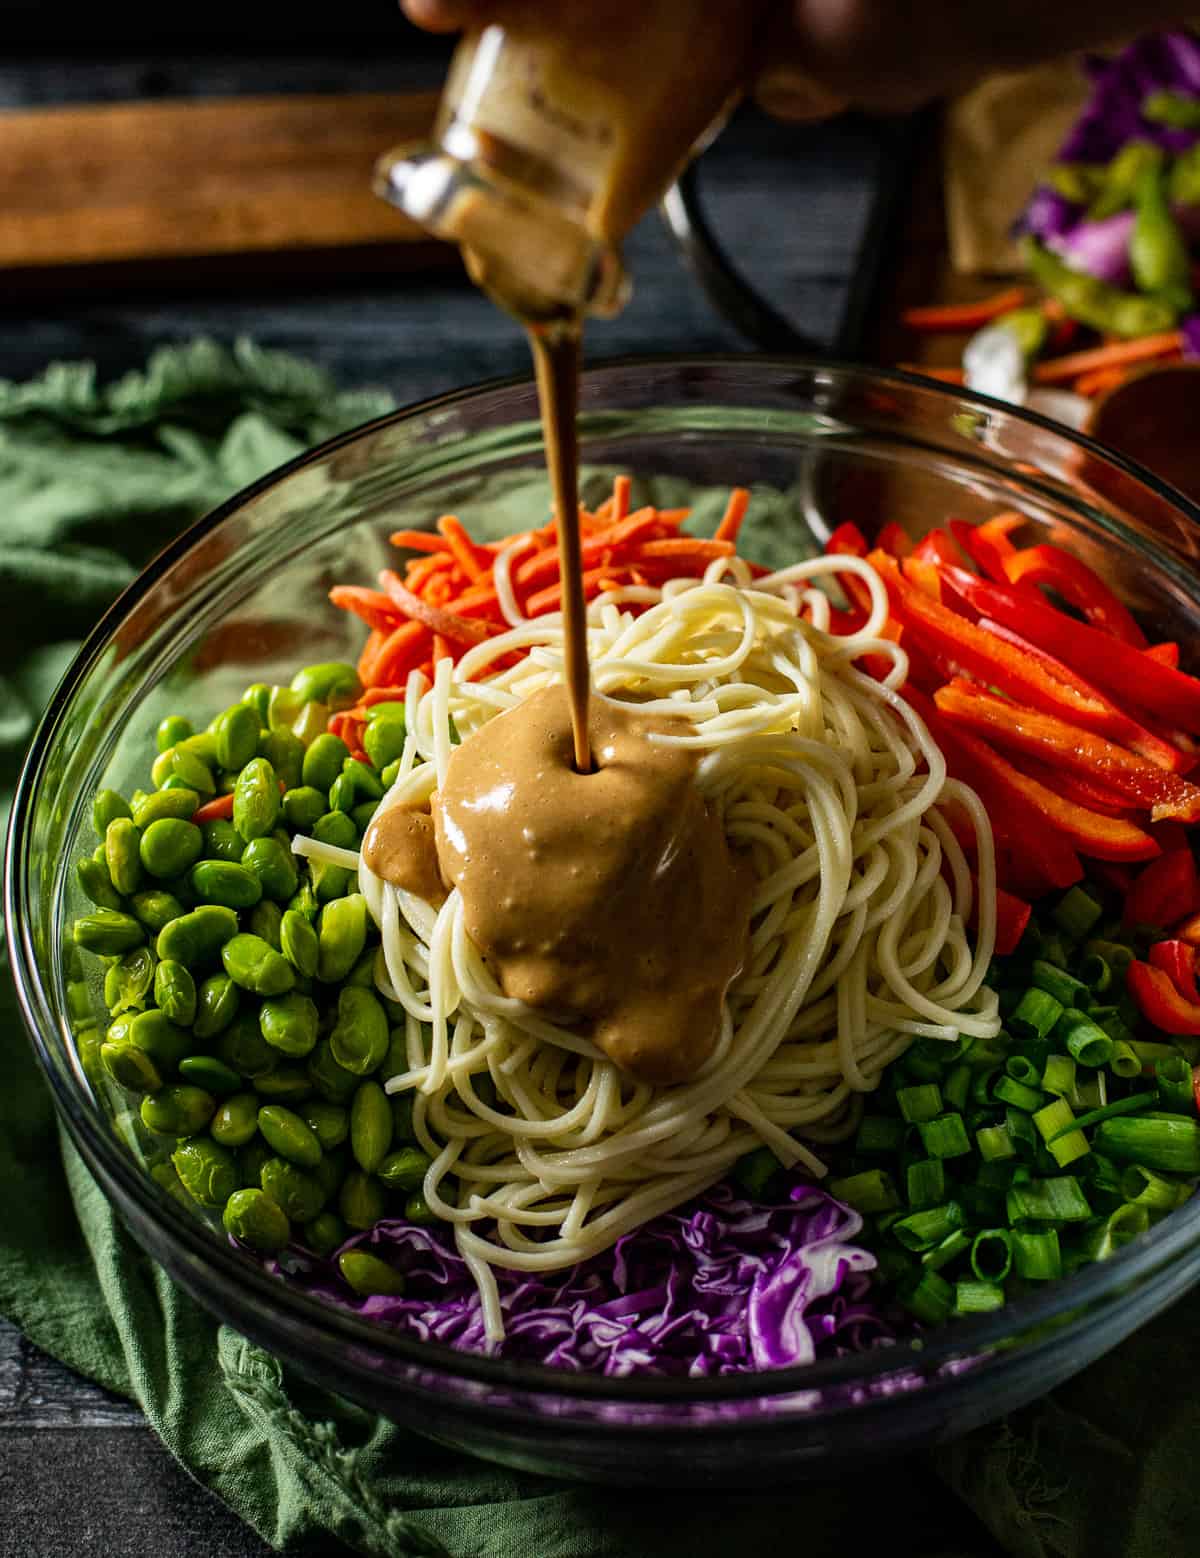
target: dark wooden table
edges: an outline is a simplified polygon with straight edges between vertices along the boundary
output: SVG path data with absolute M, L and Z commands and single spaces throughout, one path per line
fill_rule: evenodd
M 317 358 L 345 384 L 386 386 L 403 403 L 490 376 L 527 371 L 525 348 L 514 327 L 453 274 L 440 269 L 421 276 L 297 278 L 281 274 L 216 290 L 143 287 L 136 293 L 0 299 L 0 376 L 19 379 L 39 372 L 51 359 L 94 358 L 105 377 L 141 363 L 155 345 L 205 334 L 228 338 L 241 334 Z M 266 1553 L 264 1544 L 175 1464 L 150 1432 L 137 1409 L 70 1373 L 0 1322 L 0 1558 L 58 1558 L 58 1554 L 221 1558 Z M 834 336 L 857 260 L 879 152 L 878 133 L 853 123 L 801 133 L 747 123 L 718 144 L 704 178 L 712 217 L 733 251 L 802 331 L 827 344 Z M 182 51 L 177 45 L 71 58 L 58 50 L 0 59 L 0 108 L 159 96 L 203 96 L 275 91 L 372 91 L 410 88 L 440 79 L 441 61 L 407 47 L 393 54 L 374 42 L 357 50 L 297 54 Z M 682 267 L 658 219 L 649 219 L 630 242 L 636 298 L 621 318 L 592 331 L 593 355 L 739 349 L 743 343 L 720 321 Z M 930 1546 L 984 1557 L 994 1550 L 969 1516 L 950 1507 L 930 1527 Z M 33 31 L 33 6 L 19 13 Z

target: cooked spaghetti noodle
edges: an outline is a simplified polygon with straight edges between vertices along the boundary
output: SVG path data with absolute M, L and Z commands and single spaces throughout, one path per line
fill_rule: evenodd
M 408 1069 L 387 1081 L 388 1091 L 413 1093 L 415 1133 L 432 1160 L 423 1191 L 432 1211 L 448 1222 L 481 1291 L 489 1336 L 503 1334 L 492 1266 L 540 1272 L 569 1267 L 719 1180 L 743 1154 L 764 1143 L 785 1163 L 825 1173 L 810 1143 L 835 1142 L 854 1132 L 864 1095 L 914 1037 L 994 1036 L 1000 1027 L 995 994 L 983 984 L 995 940 L 995 879 L 991 828 L 978 797 L 946 774 L 944 759 L 918 716 L 896 692 L 908 669 L 902 648 L 880 636 L 888 613 L 885 586 L 868 562 L 840 555 L 809 560 L 757 581 L 736 557 L 714 561 L 704 578 L 616 589 L 589 607 L 589 649 L 595 692 L 691 721 L 690 734 L 657 737 L 697 749 L 697 783 L 735 847 L 747 853 L 756 877 L 748 962 L 728 993 L 717 1047 L 692 1081 L 658 1089 L 631 1079 L 586 1039 L 502 993 L 466 931 L 460 894 L 453 890 L 439 910 L 379 878 L 360 858 L 309 839 L 295 841 L 300 852 L 358 866 L 360 886 L 382 935 L 376 983 L 405 1013 Z M 433 686 L 415 672 L 407 688 L 408 736 L 398 776 L 380 807 L 425 805 L 444 778 L 453 743 L 562 675 L 560 617 L 521 618 L 502 556 L 495 573 L 510 630 L 437 665 Z M 828 636 L 827 599 L 816 584 L 846 571 L 858 575 L 871 595 L 868 619 L 853 637 Z M 971 942 L 973 875 L 946 814 L 949 802 L 975 831 L 978 889 Z M 864 653 L 891 657 L 892 671 L 878 682 L 853 665 Z M 500 671 L 514 648 L 528 654 Z

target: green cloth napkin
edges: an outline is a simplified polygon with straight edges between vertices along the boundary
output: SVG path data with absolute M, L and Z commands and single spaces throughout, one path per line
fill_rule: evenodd
M 889 1552 L 931 1558 L 985 1558 L 990 1547 L 946 1488 L 960 1496 L 1013 1558 L 1157 1558 L 1200 1551 L 1200 1507 L 1191 1463 L 1200 1445 L 1200 1334 L 1194 1300 L 1185 1301 L 1047 1400 L 933 1454 L 861 1468 L 838 1482 L 792 1484 L 749 1493 L 611 1492 L 508 1471 L 465 1457 L 312 1387 L 198 1308 L 128 1237 L 55 1121 L 4 976 L 0 976 L 0 1180 L 6 1210 L 0 1230 L 0 1309 L 49 1353 L 138 1404 L 171 1452 L 278 1549 L 326 1552 L 330 1535 L 379 1558 L 688 1558 L 795 1545 L 808 1558 L 839 1557 L 885 1543 Z M 0 615 L 9 627 L 0 644 L 0 804 L 5 812 L 32 727 L 84 631 L 152 553 L 189 519 L 311 443 L 388 408 L 386 396 L 339 394 L 314 366 L 240 342 L 232 351 L 207 341 L 155 354 L 145 371 L 100 388 L 89 364 L 57 365 L 29 385 L 0 383 Z

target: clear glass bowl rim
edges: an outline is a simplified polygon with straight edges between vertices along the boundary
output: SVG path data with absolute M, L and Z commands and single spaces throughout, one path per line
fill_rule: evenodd
M 1200 1196 L 1113 1256 L 1000 1309 L 923 1335 L 916 1347 L 904 1343 L 805 1365 L 700 1379 L 609 1377 L 466 1352 L 435 1342 L 420 1342 L 293 1289 L 224 1243 L 155 1186 L 63 1081 L 50 1051 L 58 1036 L 52 1006 L 39 974 L 25 915 L 24 845 L 32 802 L 61 721 L 82 678 L 108 645 L 133 606 L 195 545 L 246 504 L 339 450 L 397 424 L 532 384 L 529 374 L 488 380 L 402 407 L 324 442 L 245 487 L 180 533 L 119 596 L 90 633 L 56 689 L 31 742 L 15 792 L 4 860 L 5 935 L 20 1011 L 54 1100 L 85 1160 L 95 1158 L 166 1239 L 235 1285 L 250 1289 L 274 1322 L 289 1316 L 347 1346 L 391 1355 L 399 1363 L 517 1391 L 601 1400 L 686 1405 L 771 1397 L 862 1383 L 916 1368 L 930 1382 L 941 1366 L 980 1354 L 1079 1310 L 1078 1325 L 1092 1306 L 1164 1268 L 1200 1242 Z M 1136 463 L 1049 418 L 1001 401 L 900 370 L 801 356 L 713 353 L 615 356 L 585 371 L 582 411 L 594 397 L 602 406 L 605 377 L 634 369 L 747 370 L 750 377 L 824 375 L 826 384 L 853 382 L 905 386 L 958 408 L 982 410 L 1042 429 L 1143 486 L 1200 528 L 1200 507 Z M 1173 552 L 1117 522 L 1107 521 L 1146 560 L 1189 588 L 1200 612 L 1200 581 Z

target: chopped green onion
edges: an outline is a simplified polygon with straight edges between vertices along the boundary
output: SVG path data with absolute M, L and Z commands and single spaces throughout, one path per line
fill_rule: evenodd
M 1006 1198 L 1006 1210 L 1010 1224 L 1024 1221 L 1055 1222 L 1087 1221 L 1092 1215 L 1092 1210 L 1076 1178 L 1071 1175 L 1050 1178 L 1034 1179 L 1027 1183 L 1011 1185 Z
M 1120 1161 L 1163 1172 L 1190 1175 L 1200 1174 L 1200 1126 L 1195 1119 L 1180 1115 L 1149 1112 L 1132 1118 L 1107 1118 L 1098 1125 L 1093 1140 L 1094 1149 Z
M 971 1269 L 979 1280 L 1001 1282 L 1009 1275 L 1012 1263 L 1012 1237 L 1008 1230 L 998 1227 L 980 1231 L 972 1242 L 970 1258 Z
M 1127 1041 L 1143 1067 L 1155 1064 L 1159 1061 L 1178 1054 L 1179 1050 L 1175 1045 L 1156 1042 L 1141 1041 L 1136 1039 L 1131 1039 Z
M 966 1230 L 961 1228 L 954 1231 L 937 1245 L 921 1254 L 921 1264 L 928 1269 L 939 1270 L 950 1263 L 969 1248 L 971 1243 L 971 1236 Z
M 1113 1054 L 1109 1062 L 1109 1068 L 1114 1075 L 1124 1080 L 1129 1080 L 1141 1074 L 1141 1063 L 1129 1042 L 1116 1038 Z
M 1089 953 L 1079 960 L 1078 969 L 1079 976 L 1094 995 L 1104 994 L 1111 988 L 1113 981 L 1113 966 L 1097 953 Z
M 862 1213 L 884 1212 L 901 1205 L 900 1196 L 890 1175 L 880 1169 L 871 1169 L 848 1177 L 828 1182 L 826 1187 L 832 1196 Z
M 974 1073 L 971 1090 L 971 1101 L 980 1107 L 992 1103 L 992 1088 L 1001 1069 L 998 1065 Z
M 1041 1086 L 1044 1091 L 1063 1097 L 1074 1096 L 1076 1081 L 1076 1063 L 1073 1056 L 1056 1053 L 1048 1057 L 1041 1081 Z
M 1157 1101 L 1157 1093 L 1147 1091 L 1141 1093 L 1127 1096 L 1076 1118 L 1075 1127 L 1079 1129 L 1089 1128 L 1111 1118 L 1134 1113 L 1147 1109 Z
M 905 1131 L 904 1122 L 889 1116 L 867 1115 L 861 1120 L 855 1140 L 855 1152 L 861 1155 L 898 1153 L 902 1147 Z
M 916 1282 L 911 1281 L 902 1286 L 898 1295 L 900 1301 L 918 1320 L 931 1325 L 939 1324 L 947 1318 L 952 1306 L 954 1290 L 936 1271 L 925 1269 Z
M 961 1115 L 948 1113 L 928 1121 L 921 1122 L 918 1127 L 925 1152 L 929 1157 L 946 1159 L 964 1155 L 971 1151 L 970 1141 Z
M 1091 1150 L 1086 1138 L 1076 1124 L 1074 1113 L 1065 1099 L 1059 1098 L 1033 1115 L 1033 1121 L 1058 1166 L 1065 1167 L 1078 1159 L 1087 1155 Z
M 1091 939 L 1084 946 L 1085 959 L 1093 957 L 1103 960 L 1117 976 L 1123 975 L 1136 955 L 1132 948 L 1123 944 L 1101 939 Z
M 1010 1105 L 1015 1108 L 1030 1112 L 1040 1107 L 1043 1101 L 1042 1093 L 1037 1089 L 1025 1085 L 1006 1075 L 997 1082 L 993 1090 L 993 1095 L 996 1100 Z
M 1111 1057 L 1114 1046 L 1113 1041 L 1106 1032 L 1082 1011 L 1068 1005 L 1055 1028 L 1055 1037 L 1066 1045 L 1069 1052 L 1079 1064 L 1094 1068 L 1106 1064 Z
M 1014 1108 L 1006 1109 L 1005 1125 L 1019 1157 L 1027 1161 L 1032 1159 L 1035 1154 L 1039 1139 L 1029 1112 Z
M 1006 1125 L 1002 1124 L 978 1129 L 975 1134 L 977 1146 L 983 1161 L 987 1162 L 1016 1157 L 1016 1148 Z
M 997 1190 L 967 1182 L 956 1189 L 956 1196 L 967 1215 L 968 1224 L 972 1226 L 988 1226 L 1001 1222 L 1004 1217 L 1004 1190 Z
M 1086 1258 L 1095 1261 L 1106 1260 L 1134 1238 L 1147 1231 L 1150 1225 L 1150 1216 L 1146 1206 L 1128 1203 L 1113 1211 L 1108 1217 L 1092 1223 L 1084 1230 L 1081 1249 Z
M 1192 1070 L 1181 1054 L 1161 1059 L 1155 1064 L 1155 1081 L 1161 1106 L 1165 1111 L 1195 1116 L 1196 1108 Z
M 946 1176 L 942 1160 L 930 1158 L 910 1163 L 906 1170 L 906 1188 L 908 1205 L 915 1210 L 936 1206 L 946 1200 Z
M 1003 1307 L 1005 1300 L 1004 1287 L 985 1281 L 959 1280 L 955 1285 L 954 1313 L 962 1315 L 991 1312 Z
M 1064 969 L 1044 960 L 1035 960 L 1032 966 L 1032 982 L 1035 987 L 1044 991 L 1053 997 L 1064 1007 L 1070 1007 L 1087 999 L 1089 993 L 1087 985 L 1067 973 Z
M 894 1223 L 891 1229 L 893 1236 L 907 1249 L 914 1252 L 921 1252 L 939 1243 L 952 1232 L 962 1227 L 965 1221 L 963 1210 L 957 1202 L 949 1201 L 940 1206 L 914 1212 Z
M 751 1198 L 762 1198 L 770 1181 L 781 1168 L 779 1160 L 769 1148 L 761 1147 L 737 1160 L 734 1166 L 732 1176 L 739 1185 Z
M 1013 1258 L 1017 1274 L 1024 1279 L 1038 1281 L 1055 1279 L 1061 1275 L 1062 1268 L 1061 1253 L 1057 1230 L 1052 1228 L 1044 1231 L 1014 1231 L 1011 1237 Z
M 1142 1206 L 1151 1212 L 1172 1210 L 1178 1202 L 1179 1182 L 1166 1179 L 1152 1171 L 1131 1163 L 1121 1176 L 1121 1192 L 1126 1202 Z
M 1036 1089 L 1040 1089 L 1041 1070 L 1027 1055 L 1017 1054 L 1010 1057 L 1006 1064 L 1006 1073 L 1013 1080 L 1028 1087 Z
M 914 1270 L 915 1261 L 907 1252 L 895 1245 L 885 1245 L 876 1252 L 877 1270 L 879 1278 L 890 1285 L 898 1286 L 911 1277 Z
M 1081 887 L 1076 884 L 1067 891 L 1052 912 L 1052 918 L 1061 931 L 1071 940 L 1080 940 L 1096 925 L 1103 913 L 1102 906 Z
M 1010 1029 L 1018 1036 L 1044 1038 L 1050 1033 L 1062 1012 L 1064 1004 L 1045 990 L 1032 985 L 1024 994 L 1015 1010 L 1008 1019 Z
M 993 1039 L 975 1041 L 967 1057 L 971 1069 L 976 1072 L 986 1068 L 994 1068 L 1002 1066 L 1007 1057 L 1008 1050 L 1004 1035 L 1000 1035 Z
M 1075 1092 L 1070 1101 L 1073 1107 L 1078 1109 L 1093 1110 L 1107 1106 L 1106 1073 L 1102 1070 L 1090 1070 L 1085 1073 L 1077 1071 Z
M 1060 932 L 1054 930 L 1043 933 L 1038 950 L 1039 956 L 1034 965 L 1036 967 L 1038 962 L 1065 970 L 1072 957 L 1071 950 Z M 1035 979 L 1034 983 L 1041 983 Z
M 897 1089 L 896 1100 L 902 1116 L 906 1122 L 916 1124 L 933 1119 L 942 1112 L 942 1100 L 940 1087 L 935 1083 L 925 1083 Z
M 961 1112 L 966 1106 L 972 1079 L 971 1069 L 964 1062 L 955 1066 L 948 1074 L 943 1082 L 942 1089 L 945 1104 L 950 1108 Z

